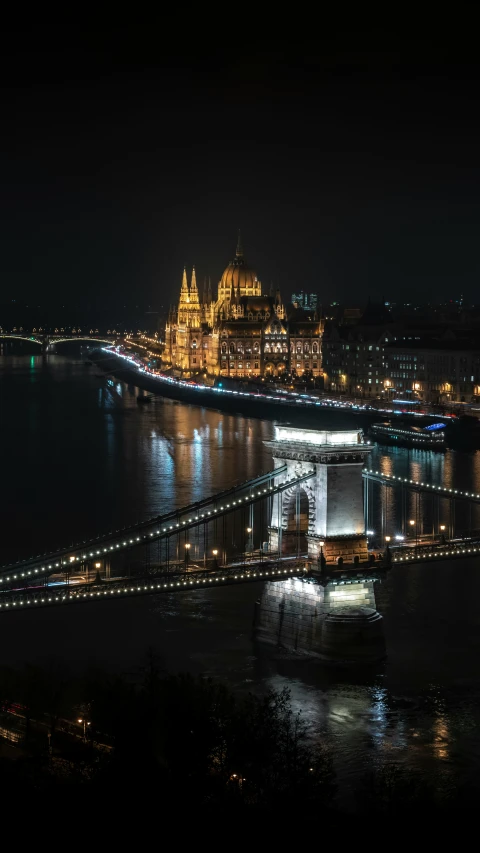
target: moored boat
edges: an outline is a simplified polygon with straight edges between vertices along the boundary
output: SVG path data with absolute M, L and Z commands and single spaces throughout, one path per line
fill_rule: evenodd
M 418 449 L 442 451 L 446 449 L 445 423 L 437 423 L 421 426 L 411 425 L 402 421 L 387 422 L 372 424 L 369 429 L 369 434 L 372 439 L 380 443 Z

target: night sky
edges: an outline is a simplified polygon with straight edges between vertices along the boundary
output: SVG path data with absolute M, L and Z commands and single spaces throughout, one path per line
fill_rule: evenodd
M 384 33 L 326 32 L 313 42 L 255 39 L 244 34 L 194 39 L 177 32 L 147 35 L 123 31 L 108 36 L 91 34 L 57 41 L 16 33 L 5 39 L 2 56 L 1 211 L 1 303 L 13 299 L 41 304 L 75 303 L 106 308 L 113 303 L 164 306 L 177 298 L 183 266 L 195 264 L 199 278 L 210 273 L 214 285 L 234 252 L 237 228 L 242 228 L 246 257 L 268 288 L 272 280 L 286 298 L 298 288 L 317 291 L 323 304 L 334 298 L 354 305 L 381 298 L 425 300 L 464 297 L 478 302 L 480 210 L 478 70 L 475 52 L 460 42 L 413 37 L 403 40 Z

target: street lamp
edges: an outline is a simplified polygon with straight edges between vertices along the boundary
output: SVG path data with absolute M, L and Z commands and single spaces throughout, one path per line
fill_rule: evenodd
M 83 717 L 83 719 L 78 719 L 78 723 L 81 724 L 83 723 L 83 738 L 85 744 L 86 742 L 86 728 L 91 725 L 91 723 L 86 721 Z
M 191 544 L 189 543 L 185 543 L 185 565 L 186 569 L 188 567 L 189 559 L 189 550 L 191 546 Z
M 385 540 L 388 544 L 391 540 L 391 536 L 385 536 Z
M 247 527 L 246 530 L 248 535 L 247 546 L 247 552 L 252 552 L 253 548 L 252 535 L 251 537 L 252 531 L 252 527 Z
M 446 527 L 443 523 L 442 525 L 440 525 L 441 536 L 441 540 L 442 544 L 445 544 L 445 531 Z

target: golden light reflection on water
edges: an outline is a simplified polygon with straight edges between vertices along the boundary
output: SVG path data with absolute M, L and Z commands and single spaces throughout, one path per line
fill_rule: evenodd
M 449 748 L 450 734 L 446 716 L 440 715 L 434 722 L 433 732 L 434 736 L 433 743 L 433 750 L 436 758 L 447 760 L 449 757 Z

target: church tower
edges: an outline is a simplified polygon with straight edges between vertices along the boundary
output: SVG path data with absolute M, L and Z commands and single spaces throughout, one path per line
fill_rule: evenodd
M 190 297 L 187 280 L 186 268 L 184 268 L 178 308 L 178 322 L 179 326 L 187 327 L 188 323 L 188 318 Z
M 188 325 L 192 328 L 199 328 L 201 324 L 201 309 L 197 284 L 196 277 L 195 267 L 193 267 L 189 297 Z

